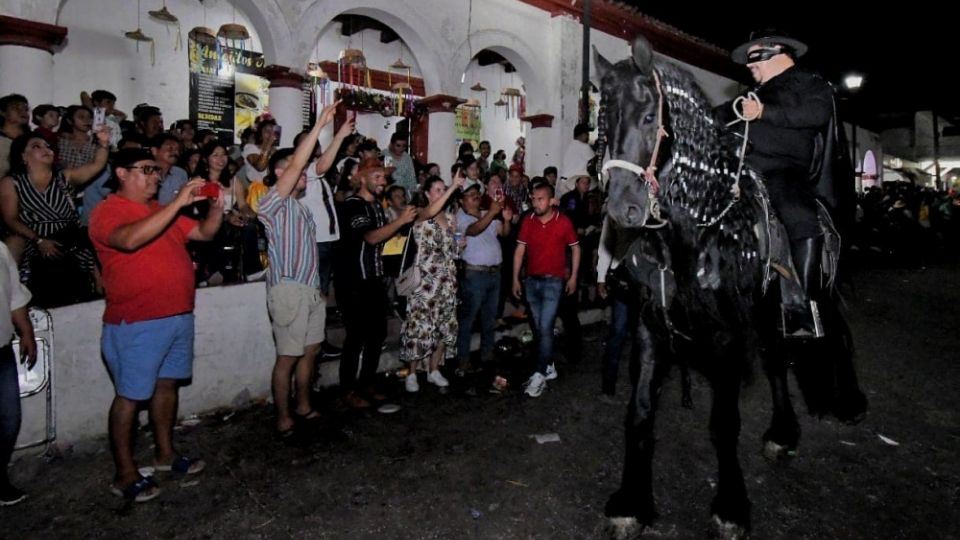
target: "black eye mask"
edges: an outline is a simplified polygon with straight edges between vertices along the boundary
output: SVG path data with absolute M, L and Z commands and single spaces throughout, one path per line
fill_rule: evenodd
M 779 47 L 764 47 L 747 52 L 747 64 L 749 64 L 768 60 L 785 52 Z

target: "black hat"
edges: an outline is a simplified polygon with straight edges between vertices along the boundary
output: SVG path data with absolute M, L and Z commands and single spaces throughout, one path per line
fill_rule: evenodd
M 791 52 L 793 57 L 798 58 L 807 52 L 808 48 L 806 44 L 792 37 L 788 33 L 772 29 L 764 29 L 757 31 L 751 32 L 749 40 L 735 48 L 731 53 L 731 57 L 734 62 L 741 64 L 747 64 L 747 50 L 754 45 L 763 44 L 780 45 L 789 50 L 784 52 Z
M 579 123 L 574 128 L 574 138 L 576 138 L 583 134 L 587 134 L 591 132 L 590 126 L 585 123 Z
M 153 154 L 150 150 L 141 148 L 124 148 L 113 154 L 111 158 L 111 163 L 113 167 L 113 171 L 110 178 L 104 183 L 104 187 L 114 191 L 119 188 L 119 181 L 116 174 L 116 168 L 128 168 L 141 161 L 152 161 L 155 159 Z

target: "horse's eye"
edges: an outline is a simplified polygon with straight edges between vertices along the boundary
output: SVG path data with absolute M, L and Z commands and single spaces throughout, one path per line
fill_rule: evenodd
M 650 124 L 654 122 L 655 120 L 655 115 L 651 113 L 648 114 L 643 117 L 643 124 Z

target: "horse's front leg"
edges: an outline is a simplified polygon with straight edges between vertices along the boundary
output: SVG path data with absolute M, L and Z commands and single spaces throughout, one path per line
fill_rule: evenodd
M 605 513 L 615 527 L 626 528 L 637 525 L 642 526 L 651 524 L 656 516 L 652 487 L 652 460 L 654 448 L 654 420 L 663 374 L 656 360 L 656 343 L 650 331 L 641 320 L 638 324 L 635 347 L 640 351 L 639 357 L 631 357 L 631 377 L 633 384 L 633 391 L 627 414 L 625 427 L 626 451 L 621 486 L 609 499 L 606 505 Z
M 711 505 L 714 521 L 721 537 L 731 539 L 745 537 L 750 526 L 750 504 L 746 491 L 738 456 L 738 441 L 741 424 L 739 406 L 740 374 L 734 362 L 741 361 L 728 355 L 719 359 L 727 369 L 718 369 L 712 378 L 713 397 L 710 421 L 711 440 L 715 448 L 718 460 L 718 480 L 717 491 Z

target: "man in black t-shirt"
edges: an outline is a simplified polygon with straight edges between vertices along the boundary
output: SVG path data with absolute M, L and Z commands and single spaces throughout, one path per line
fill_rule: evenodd
M 344 399 L 347 405 L 356 408 L 370 407 L 370 399 L 377 401 L 385 398 L 371 387 L 379 364 L 381 348 L 386 337 L 387 298 L 385 289 L 382 256 L 383 243 L 395 235 L 400 228 L 416 219 L 417 213 L 415 206 L 407 206 L 396 221 L 388 223 L 377 199 L 383 192 L 386 184 L 385 169 L 375 157 L 361 161 L 356 174 L 360 179 L 358 191 L 339 205 L 337 209 L 341 232 L 337 247 L 336 268 L 337 283 L 336 292 L 337 303 L 342 312 L 346 334 L 340 366 L 340 384 L 345 393 Z M 361 371 L 357 377 L 358 363 Z

